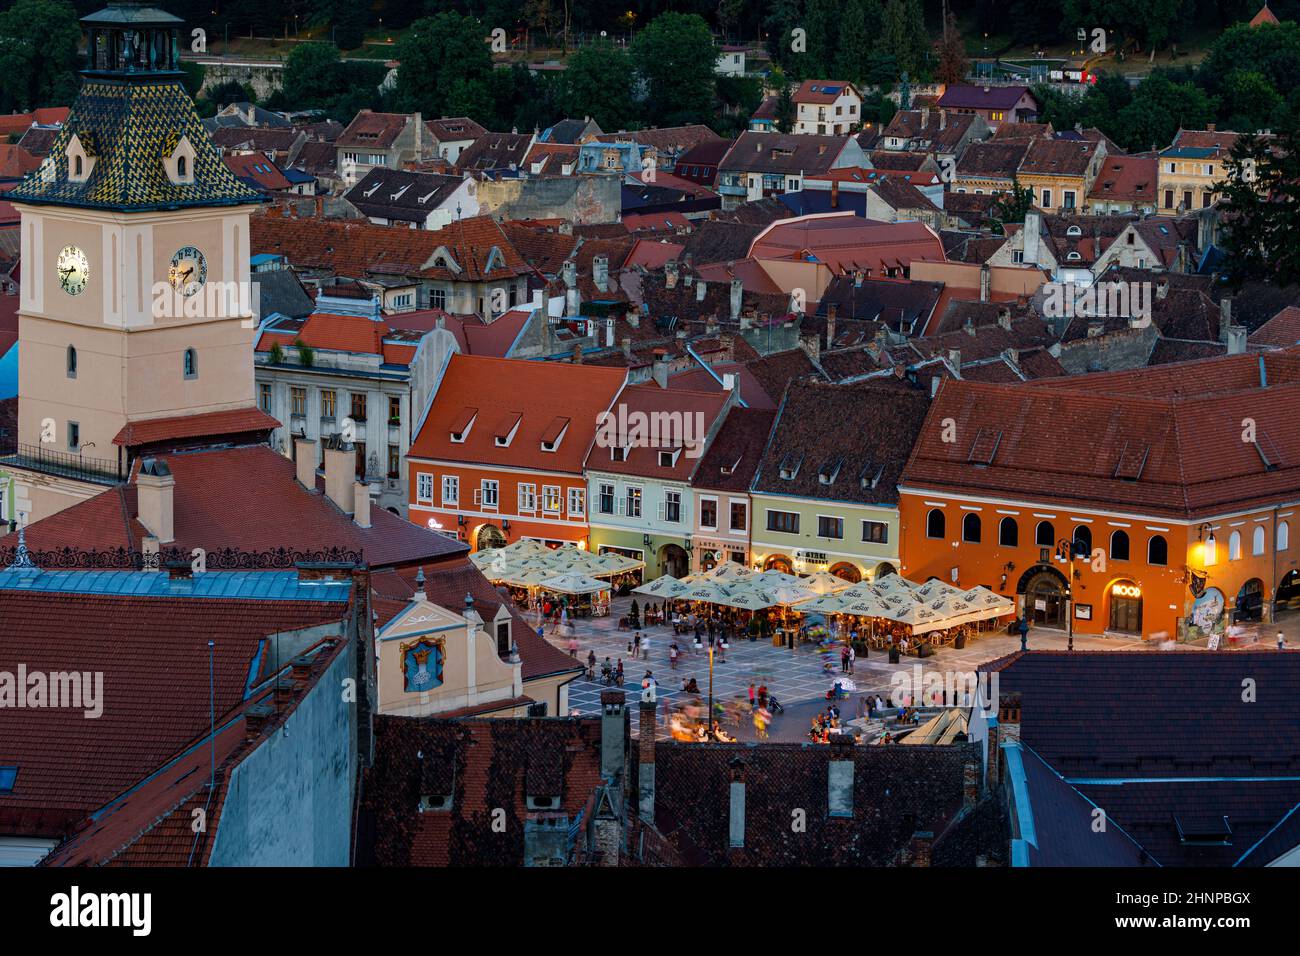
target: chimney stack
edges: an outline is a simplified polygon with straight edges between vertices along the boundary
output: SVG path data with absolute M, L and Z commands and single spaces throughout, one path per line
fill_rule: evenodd
M 1041 214 L 1036 210 L 1030 210 L 1026 212 L 1022 231 L 1022 239 L 1023 261 L 1025 265 L 1033 266 L 1038 264 L 1041 233 Z
M 828 777 L 828 806 L 830 817 L 852 817 L 854 812 L 854 736 L 847 734 L 832 735 L 829 746 Z
M 353 490 L 354 508 L 354 521 L 358 527 L 366 529 L 371 527 L 370 513 L 371 505 L 369 493 L 369 486 L 363 482 L 356 482 Z
M 638 813 L 641 819 L 650 822 L 654 821 L 655 791 L 655 757 L 657 722 L 657 701 L 643 701 L 640 706 L 640 718 L 638 736 Z
M 655 349 L 654 354 L 652 368 L 652 375 L 653 379 L 661 388 L 666 389 L 668 386 L 668 363 L 666 350 L 662 349 Z
M 737 278 L 732 278 L 730 285 L 730 312 L 732 321 L 739 321 L 743 305 L 744 288 L 742 279 Z
M 836 336 L 838 306 L 834 303 L 830 303 L 827 308 L 826 329 L 826 347 L 828 350 L 833 349 Z
M 624 692 L 620 690 L 606 690 L 601 692 L 600 699 L 602 711 L 601 736 L 601 776 L 607 780 L 614 780 L 622 775 L 626 761 L 626 738 L 627 718 Z
M 315 440 L 303 437 L 293 439 L 296 458 L 296 476 L 299 483 L 309 491 L 314 491 L 316 486 L 316 465 Z
M 677 285 L 679 272 L 677 260 L 670 260 L 665 263 L 665 289 L 675 289 Z
M 743 848 L 745 844 L 745 797 L 744 762 L 738 757 L 730 760 L 729 805 L 729 845 L 733 848 Z
M 954 371 L 959 374 L 962 366 L 961 361 L 961 351 L 958 349 L 949 349 L 947 352 L 947 358 Z
M 145 458 L 137 477 L 137 512 L 140 521 L 161 544 L 174 542 L 174 492 L 175 480 L 164 460 L 157 458 Z
M 603 293 L 608 291 L 608 256 L 597 256 L 593 258 L 592 270 L 593 274 L 593 281 L 598 290 Z
M 427 599 L 425 587 L 426 580 L 422 565 L 417 570 L 417 574 L 414 580 L 415 590 L 412 596 L 413 601 L 417 603 L 424 603 Z
M 1220 302 L 1220 310 L 1221 314 L 1220 321 L 1220 331 L 1221 341 L 1227 342 L 1227 330 L 1233 325 L 1232 312 L 1232 296 L 1224 296 Z
M 327 441 L 324 451 L 325 479 L 325 492 L 327 497 L 346 514 L 352 514 L 354 510 L 354 494 L 356 471 L 356 455 L 351 445 L 339 439 Z
M 702 280 L 696 284 L 696 299 L 697 303 L 702 303 L 706 297 L 707 291 L 707 286 Z
M 997 318 L 997 324 L 1005 330 L 1009 331 L 1012 329 L 1011 314 L 1010 307 L 999 307 Z
M 1246 351 L 1247 339 L 1247 331 L 1246 327 L 1238 325 L 1234 325 L 1227 328 L 1227 354 L 1231 355 L 1242 354 Z
M 831 183 L 830 198 L 830 207 L 833 209 L 838 209 L 839 201 L 839 182 L 837 179 L 833 179 Z
M 562 273 L 563 281 L 566 287 L 566 302 L 565 313 L 566 317 L 574 317 L 579 314 L 581 299 L 577 283 L 576 262 L 567 259 L 562 265 Z
M 984 302 L 989 301 L 991 279 L 990 268 L 987 262 L 981 264 L 980 279 L 980 297 L 979 301 Z

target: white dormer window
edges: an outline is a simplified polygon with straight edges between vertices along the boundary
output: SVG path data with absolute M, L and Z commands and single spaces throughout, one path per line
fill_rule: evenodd
M 175 185 L 189 185 L 195 183 L 194 166 L 196 152 L 187 137 L 182 136 L 170 155 L 164 157 L 163 162 L 169 180 Z
M 509 447 L 518 430 L 522 419 L 522 415 L 517 415 L 512 423 L 503 423 L 503 426 L 509 424 L 508 428 L 504 427 L 500 428 L 494 436 L 494 440 L 496 447 Z
M 1081 260 L 1081 254 L 1075 251 L 1072 251 L 1067 254 L 1067 261 L 1077 261 Z
M 450 440 L 454 443 L 464 443 L 472 428 L 477 416 L 477 409 L 466 407 L 453 423 L 450 432 Z
M 1072 237 L 1079 237 L 1082 233 L 1081 228 L 1076 225 L 1071 225 L 1067 230 L 1067 236 Z
M 497 268 L 504 268 L 504 257 L 499 248 L 494 245 L 491 249 L 487 258 L 484 271 L 491 272 Z
M 618 446 L 611 446 L 610 451 L 612 461 L 618 462 L 622 462 L 627 460 L 628 449 L 626 447 Z
M 680 455 L 681 449 L 676 449 L 667 451 L 660 450 L 658 454 L 659 467 L 670 468 L 675 466 Z
M 73 134 L 68 143 L 66 150 L 68 165 L 68 177 L 71 182 L 78 183 L 86 182 L 89 178 L 94 166 L 96 158 L 92 149 L 88 148 L 77 134 Z

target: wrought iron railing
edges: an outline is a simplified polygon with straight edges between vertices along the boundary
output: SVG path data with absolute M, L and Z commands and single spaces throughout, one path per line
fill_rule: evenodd
M 200 556 L 192 550 L 170 547 L 151 553 L 122 548 L 97 550 L 67 548 L 43 550 L 26 549 L 26 556 L 35 567 L 42 570 L 121 570 L 162 569 L 180 564 L 192 566 L 201 559 L 201 567 L 208 571 L 263 570 L 292 570 L 300 566 L 323 565 L 348 565 L 360 567 L 364 565 L 364 552 L 339 548 L 327 548 L 311 551 L 299 551 L 283 548 L 252 552 L 232 548 L 204 550 Z M 14 564 L 18 552 L 18 547 L 0 548 L 0 570 Z
M 30 445 L 18 443 L 8 453 L 1 447 L 0 452 L 12 465 L 54 476 L 99 482 L 114 483 L 126 480 L 125 467 L 118 460 L 89 458 L 79 454 L 54 451 L 39 445 Z

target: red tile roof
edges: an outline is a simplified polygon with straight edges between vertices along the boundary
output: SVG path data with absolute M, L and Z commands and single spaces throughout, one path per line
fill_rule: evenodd
M 278 421 L 256 407 L 181 416 L 176 416 L 128 422 L 112 440 L 115 445 L 133 447 L 165 441 L 205 437 L 216 437 L 271 430 L 280 426 Z
M 806 217 L 773 224 L 757 236 L 751 246 L 750 255 L 757 259 L 780 259 L 802 261 L 810 257 L 829 266 L 835 274 L 864 270 L 875 276 L 883 275 L 886 269 L 908 268 L 914 259 L 945 260 L 942 243 L 937 234 L 921 222 L 879 223 L 847 213 L 843 215 Z
M 367 109 L 360 111 L 335 142 L 335 147 L 386 148 L 392 145 L 413 117 L 407 114 L 379 113 Z
M 1139 157 L 1108 154 L 1103 160 L 1088 198 L 1098 201 L 1116 201 L 1139 202 L 1147 200 L 1154 204 L 1157 191 L 1158 158 L 1152 157 Z
M 81 708 L 6 709 L 4 734 L 0 738 L 0 764 L 19 766 L 14 793 L 0 796 L 0 831 L 55 835 L 136 784 L 209 731 L 207 640 L 214 640 L 214 686 L 217 718 L 242 705 L 250 676 L 267 677 L 269 656 L 259 652 L 267 635 L 341 621 L 347 612 L 345 603 L 148 597 L 0 590 L 0 618 L 5 619 L 5 657 L 25 663 L 29 672 L 102 672 L 102 715 L 87 720 Z
M 1288 347 L 1300 344 L 1300 308 L 1289 305 L 1249 335 L 1249 341 L 1253 344 L 1269 346 Z M 0 355 L 4 349 L 0 347 Z
M 174 477 L 174 547 L 186 550 L 198 547 L 211 551 L 229 548 L 258 553 L 277 549 L 310 552 L 330 547 L 363 552 L 363 559 L 373 568 L 437 561 L 466 553 L 465 546 L 411 523 L 383 509 L 371 508 L 371 528 L 361 529 L 318 490 L 307 491 L 297 482 L 294 463 L 263 444 L 233 448 L 176 453 L 163 456 Z M 88 550 L 139 549 L 147 531 L 137 518 L 137 488 L 133 483 L 113 488 L 27 527 L 27 542 L 33 550 L 71 548 Z M 15 546 L 15 533 L 0 539 L 0 548 Z
M 726 409 L 730 395 L 720 391 L 694 391 L 676 387 L 665 389 L 651 383 L 627 387 L 619 396 L 610 425 L 605 431 L 608 437 L 628 441 L 626 458 L 621 461 L 612 460 L 613 449 L 597 441 L 585 460 L 587 469 L 666 480 L 688 481 L 705 450 L 704 441 Z M 650 424 L 661 421 L 673 423 L 666 431 L 645 432 L 637 442 L 637 421 Z M 678 450 L 671 464 L 664 466 L 659 459 L 659 452 Z M 620 432 L 618 426 L 626 423 L 630 426 L 628 432 Z
M 40 166 L 41 160 L 20 146 L 12 144 L 0 144 L 0 178 L 11 179 L 21 178 L 34 169 Z
M 250 180 L 262 189 L 273 191 L 291 189 L 292 185 L 271 159 L 261 152 L 230 154 L 223 156 L 224 163 L 238 179 Z
M 432 459 L 581 474 L 586 453 L 595 436 L 598 415 L 609 408 L 627 377 L 624 369 L 459 355 L 453 355 L 422 427 L 408 454 L 409 460 Z M 496 447 L 492 434 L 492 426 L 506 413 L 521 412 L 524 420 L 509 447 Z M 558 415 L 571 421 L 557 451 L 548 453 L 541 448 L 542 434 Z M 467 406 L 478 409 L 478 418 L 463 442 L 452 442 L 453 424 Z
M 832 104 L 847 90 L 852 88 L 851 84 L 846 81 L 834 80 L 818 80 L 810 79 L 804 81 L 792 95 L 793 103 L 822 104 Z
M 902 479 L 906 485 L 1184 519 L 1261 506 L 1292 494 L 1300 477 L 1300 430 L 1288 410 L 1300 397 L 1300 350 L 1230 356 L 1117 373 L 1044 379 L 1012 386 L 946 380 L 940 390 Z M 999 432 L 994 459 L 987 463 L 970 460 L 973 444 Z M 938 423 L 952 417 L 962 441 L 944 443 Z M 1247 416 L 1256 423 L 1257 442 L 1242 442 L 1242 421 Z M 1261 361 L 1269 380 L 1266 387 L 1259 386 Z

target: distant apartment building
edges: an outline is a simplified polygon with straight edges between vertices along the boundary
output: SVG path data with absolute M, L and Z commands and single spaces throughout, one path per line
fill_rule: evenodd
M 854 132 L 861 122 L 862 97 L 853 85 L 845 81 L 829 80 L 805 80 L 791 96 L 796 110 L 793 132 L 801 134 L 828 135 L 842 135 Z

